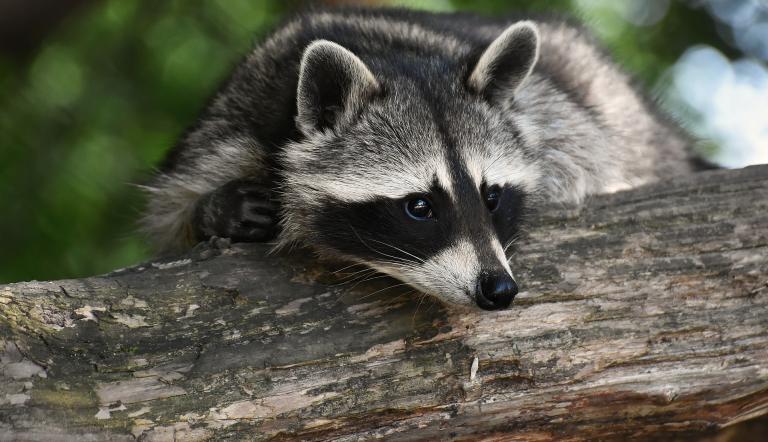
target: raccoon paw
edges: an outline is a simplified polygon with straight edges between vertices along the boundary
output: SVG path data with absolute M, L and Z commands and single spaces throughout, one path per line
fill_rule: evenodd
M 277 233 L 277 219 L 278 207 L 272 196 L 271 189 L 261 182 L 245 178 L 231 181 L 205 196 L 199 201 L 194 211 L 193 220 L 194 229 L 198 240 L 203 240 L 215 236 L 229 238 L 234 242 L 263 242 L 274 238 Z

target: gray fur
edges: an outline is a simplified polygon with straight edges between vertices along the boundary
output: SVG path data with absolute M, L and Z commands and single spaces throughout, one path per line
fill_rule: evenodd
M 482 266 L 479 247 L 496 266 L 511 274 L 504 252 L 512 239 L 496 238 L 478 217 L 477 228 L 466 222 L 456 230 L 474 235 L 447 239 L 442 252 L 405 264 L 374 260 L 342 252 L 324 239 L 328 232 L 318 231 L 318 218 L 336 204 L 357 204 L 382 198 L 397 199 L 415 193 L 427 193 L 435 182 L 461 207 L 465 186 L 512 185 L 526 192 L 532 201 L 579 202 L 591 194 L 617 191 L 693 170 L 686 147 L 689 143 L 676 127 L 663 120 L 631 86 L 629 78 L 600 51 L 582 29 L 559 20 L 508 20 L 383 10 L 329 11 L 303 13 L 285 24 L 249 54 L 212 101 L 196 125 L 180 141 L 161 172 L 146 187 L 150 195 L 144 226 L 157 245 L 164 250 L 184 248 L 200 239 L 192 217 L 200 200 L 235 179 L 259 180 L 272 189 L 281 209 L 279 245 L 300 244 L 312 247 L 321 254 L 361 262 L 453 303 L 466 303 Z M 338 106 L 318 107 L 328 79 L 317 75 L 325 69 L 337 73 L 345 94 Z M 497 71 L 511 52 L 521 57 L 503 76 Z M 325 122 L 323 111 L 335 113 Z
M 500 36 L 495 39 L 483 53 L 473 70 L 468 79 L 468 86 L 481 94 L 487 94 L 489 89 L 496 89 L 507 95 L 514 95 L 518 89 L 530 74 L 537 61 L 540 39 L 536 25 L 530 21 L 521 21 L 507 28 Z M 500 78 L 493 72 L 509 58 L 515 63 L 514 69 Z M 507 52 L 516 52 L 522 55 L 521 57 L 510 57 Z

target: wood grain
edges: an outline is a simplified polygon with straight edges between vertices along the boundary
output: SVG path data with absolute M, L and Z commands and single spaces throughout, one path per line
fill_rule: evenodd
M 577 208 L 549 207 L 537 215 L 512 264 L 523 290 L 509 310 L 499 312 L 455 311 L 393 285 L 397 282 L 383 278 L 364 283 L 341 283 L 357 268 L 332 273 L 344 265 L 319 264 L 304 250 L 289 256 L 268 255 L 266 246 L 215 242 L 199 246 L 186 256 L 162 259 L 102 276 L 73 280 L 0 285 L 0 440 L 195 440 L 254 439 L 355 440 L 382 437 L 404 440 L 459 440 L 483 437 L 492 440 L 580 440 L 600 438 L 647 437 L 720 428 L 768 413 L 768 165 L 736 170 L 710 172 L 596 198 Z

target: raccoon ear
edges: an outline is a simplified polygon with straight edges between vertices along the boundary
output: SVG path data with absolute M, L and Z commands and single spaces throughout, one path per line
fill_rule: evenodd
M 536 25 L 530 21 L 520 21 L 510 26 L 486 48 L 475 65 L 467 81 L 469 88 L 487 99 L 492 100 L 502 94 L 506 96 L 512 96 L 531 72 L 538 58 L 539 46 L 539 33 Z
M 379 84 L 364 62 L 347 49 L 335 43 L 325 40 L 316 40 L 305 49 L 300 65 L 297 89 L 297 114 L 296 119 L 299 129 L 306 134 L 348 123 L 367 100 L 379 91 Z

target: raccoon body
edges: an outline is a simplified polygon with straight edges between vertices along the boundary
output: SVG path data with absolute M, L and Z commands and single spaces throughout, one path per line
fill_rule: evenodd
M 663 120 L 631 86 L 629 78 L 596 47 L 582 29 L 561 20 L 492 19 L 472 15 L 362 9 L 306 12 L 288 21 L 246 56 L 177 145 L 147 189 L 150 195 L 144 225 L 161 249 L 180 249 L 213 235 L 244 241 L 267 241 L 276 237 L 278 245 L 298 243 L 315 249 L 319 254 L 365 264 L 448 302 L 494 309 L 507 307 L 518 290 L 506 257 L 527 211 L 544 201 L 577 203 L 590 194 L 610 192 L 693 171 L 688 141 L 675 126 Z

